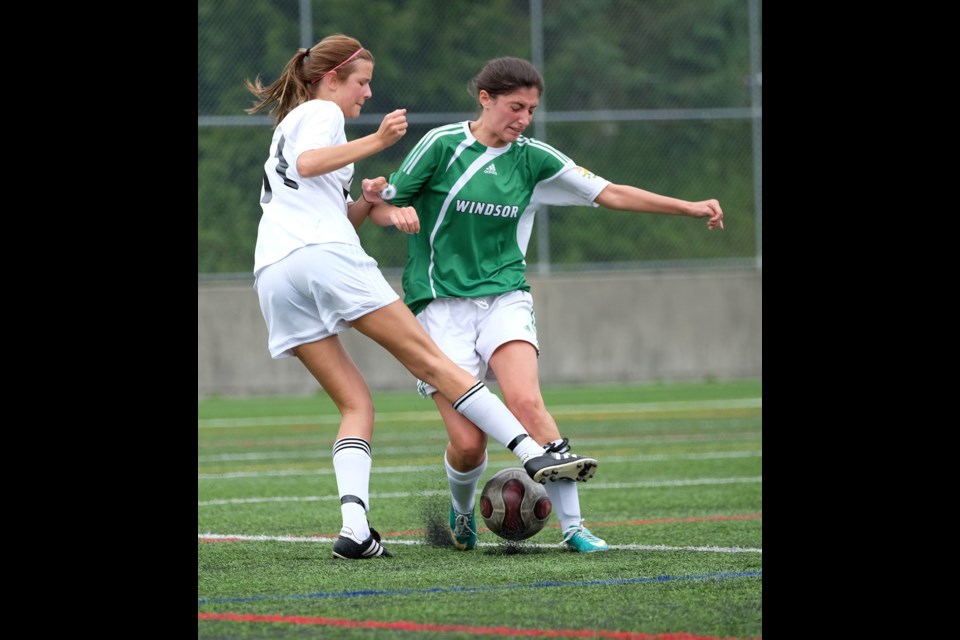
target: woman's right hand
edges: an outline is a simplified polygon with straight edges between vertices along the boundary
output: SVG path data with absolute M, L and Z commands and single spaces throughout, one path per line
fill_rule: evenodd
M 406 134 L 408 127 L 406 116 L 406 109 L 397 109 L 383 117 L 378 133 L 384 144 L 384 148 L 391 146 L 397 142 Z

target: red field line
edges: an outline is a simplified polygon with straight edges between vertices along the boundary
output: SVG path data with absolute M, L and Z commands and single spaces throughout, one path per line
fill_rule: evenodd
M 608 638 L 616 640 L 749 640 L 747 639 L 719 638 L 712 636 L 703 636 L 686 633 L 653 634 L 630 632 L 595 630 L 563 630 L 515 629 L 504 627 L 482 627 L 454 625 L 425 624 L 401 621 L 396 622 L 360 621 L 310 616 L 257 615 L 225 613 L 198 613 L 198 620 L 218 620 L 242 622 L 259 622 L 340 627 L 371 628 L 405 631 L 422 631 L 438 633 L 451 632 L 471 633 L 477 635 L 489 635 L 519 637 L 590 638 Z
M 650 519 L 627 521 L 617 521 L 601 523 L 590 522 L 590 529 L 609 526 L 638 525 L 644 525 L 678 523 L 689 523 L 719 521 L 751 520 L 762 518 L 762 513 L 753 513 L 755 514 L 725 515 L 702 517 Z M 389 537 L 412 536 L 425 534 L 425 530 L 407 530 L 409 531 L 381 532 L 382 537 Z M 560 524 L 547 524 L 545 528 L 560 529 Z M 485 527 L 479 527 L 480 531 L 490 531 Z M 339 534 L 330 535 L 317 537 L 335 537 Z

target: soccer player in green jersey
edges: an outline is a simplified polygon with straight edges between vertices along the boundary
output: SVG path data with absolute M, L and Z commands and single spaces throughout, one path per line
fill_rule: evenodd
M 506 57 L 490 60 L 469 85 L 481 108 L 478 119 L 433 128 L 416 145 L 389 181 L 397 191 L 389 204 L 419 215 L 421 231 L 408 237 L 408 260 L 403 273 L 404 300 L 421 324 L 452 360 L 474 375 L 494 373 L 508 407 L 547 452 L 569 452 L 570 448 L 544 403 L 538 381 L 539 350 L 532 299 L 525 276 L 525 256 L 536 212 L 541 206 L 603 206 L 609 209 L 705 218 L 708 229 L 723 228 L 723 213 L 716 199 L 693 202 L 660 195 L 636 187 L 612 183 L 583 168 L 552 146 L 522 135 L 531 122 L 544 90 L 543 78 L 532 64 L 520 58 Z M 474 549 L 477 538 L 474 511 L 478 481 L 487 467 L 486 435 L 427 382 L 419 381 L 420 394 L 433 397 L 448 431 L 445 464 L 451 493 L 450 530 L 456 549 Z M 610 547 L 584 527 L 576 482 L 562 479 L 544 484 L 563 531 L 562 545 L 576 552 L 604 551 Z
M 244 83 L 258 100 L 248 113 L 269 109 L 276 121 L 260 194 L 262 210 L 254 256 L 254 285 L 268 331 L 268 345 L 272 358 L 297 357 L 326 391 L 342 416 L 332 451 L 343 525 L 333 547 L 333 558 L 352 560 L 392 556 L 368 521 L 374 409 L 368 385 L 338 336 L 353 327 L 385 348 L 415 376 L 431 381 L 450 402 L 447 406 L 469 418 L 516 455 L 534 482 L 563 477 L 584 482 L 595 474 L 597 460 L 561 452 L 546 452 L 527 432 L 499 398 L 476 377 L 458 367 L 432 341 L 362 247 L 356 230 L 368 217 L 377 224 L 413 233 L 420 229 L 415 213 L 388 208 L 380 216 L 373 206 L 383 202 L 378 193 L 386 179 L 363 180 L 360 201 L 350 197 L 355 162 L 393 145 L 408 131 L 404 108 L 386 114 L 377 132 L 348 142 L 344 128 L 345 118 L 357 118 L 371 94 L 374 55 L 352 37 L 336 33 L 291 56 L 278 80 L 264 88 L 259 80 Z

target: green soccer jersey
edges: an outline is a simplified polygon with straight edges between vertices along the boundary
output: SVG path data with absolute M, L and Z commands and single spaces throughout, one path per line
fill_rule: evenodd
M 546 205 L 569 206 L 598 206 L 592 201 L 610 182 L 582 168 L 552 146 L 522 135 L 517 141 L 500 148 L 489 148 L 476 141 L 466 121 L 432 129 L 419 141 L 389 180 L 398 190 L 390 204 L 415 207 L 420 219 L 421 231 L 408 237 L 408 257 L 402 279 L 406 303 L 416 315 L 435 298 L 472 298 L 530 289 L 525 277 L 525 257 L 537 209 Z

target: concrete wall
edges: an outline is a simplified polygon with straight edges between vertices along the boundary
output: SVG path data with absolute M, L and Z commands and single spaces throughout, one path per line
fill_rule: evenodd
M 762 272 L 753 270 L 715 270 L 699 272 L 595 272 L 528 277 L 534 299 L 541 350 L 540 369 L 542 384 L 665 381 L 708 378 L 723 379 L 762 377 Z M 266 330 L 251 281 L 239 284 L 201 283 L 198 288 L 198 396 L 307 395 L 319 392 L 318 385 L 296 358 L 271 360 L 266 345 Z M 345 345 L 374 390 L 415 389 L 415 379 L 381 347 L 354 330 L 341 335 Z M 397 292 L 401 291 L 399 280 L 390 279 Z

